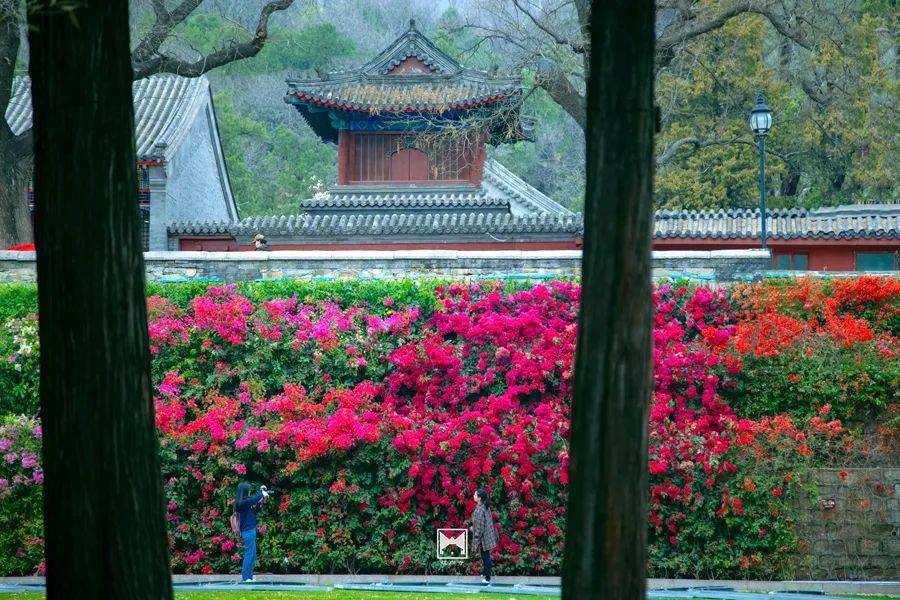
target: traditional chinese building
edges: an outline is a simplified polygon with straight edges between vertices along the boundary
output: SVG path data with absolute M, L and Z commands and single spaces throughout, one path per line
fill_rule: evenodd
M 324 74 L 312 79 L 289 79 L 286 99 L 324 142 L 338 145 L 338 183 L 320 198 L 301 201 L 297 216 L 258 217 L 240 224 L 176 224 L 170 230 L 181 249 L 247 249 L 248 239 L 259 232 L 267 236 L 271 248 L 315 249 L 364 246 L 372 249 L 401 246 L 407 248 L 546 248 L 571 247 L 581 228 L 581 218 L 548 197 L 487 156 L 487 146 L 527 140 L 531 124 L 520 114 L 522 91 L 520 79 L 467 69 L 434 45 L 411 21 L 408 29 L 376 57 L 357 69 Z
M 285 101 L 294 107 L 324 142 L 338 145 L 338 183 L 321 197 L 302 201 L 295 216 L 253 216 L 240 221 L 174 223 L 169 228 L 171 248 L 186 250 L 252 250 L 255 235 L 264 235 L 272 250 L 361 250 L 424 249 L 482 250 L 578 250 L 581 246 L 583 223 L 581 215 L 570 212 L 487 156 L 487 146 L 526 140 L 531 126 L 520 114 L 522 95 L 520 80 L 464 68 L 425 37 L 411 21 L 409 28 L 381 53 L 357 69 L 322 74 L 314 78 L 289 80 Z M 900 205 L 861 205 L 812 210 L 769 210 L 767 217 L 773 269 L 843 271 L 896 269 L 900 247 Z M 720 211 L 657 211 L 654 226 L 654 250 L 719 250 L 760 248 L 758 209 Z
M 172 75 L 156 75 L 133 83 L 133 94 L 138 175 L 138 191 L 144 248 L 150 250 L 168 250 L 167 226 L 171 223 L 191 219 L 223 221 L 238 221 L 238 214 L 228 178 L 213 105 L 210 84 L 206 77 L 188 78 Z M 4 115 L 15 135 L 28 130 L 32 124 L 30 78 L 20 77 L 14 80 L 12 97 Z M 29 190 L 29 201 L 34 200 Z

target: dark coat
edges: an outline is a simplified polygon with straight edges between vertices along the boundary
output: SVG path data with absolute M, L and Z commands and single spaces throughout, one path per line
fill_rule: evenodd
M 491 549 L 498 545 L 499 541 L 499 536 L 496 529 L 489 509 L 485 508 L 483 504 L 478 504 L 475 509 L 472 516 L 472 525 L 473 543 L 475 548 L 478 552 Z
M 252 530 L 256 530 L 256 515 L 262 507 L 263 495 L 261 492 L 253 496 L 249 496 L 237 502 L 235 508 L 240 520 L 240 528 L 241 532 Z

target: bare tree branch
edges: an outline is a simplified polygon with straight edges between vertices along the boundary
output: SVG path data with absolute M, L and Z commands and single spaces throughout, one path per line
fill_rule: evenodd
M 736 144 L 757 147 L 756 142 L 740 138 L 707 140 L 697 137 L 692 136 L 679 139 L 673 142 L 657 156 L 656 161 L 657 167 L 662 167 L 668 164 L 674 157 L 680 149 L 686 146 L 692 146 L 696 149 L 714 146 L 719 146 Z M 766 154 L 776 157 L 789 164 L 791 156 L 799 154 L 799 152 L 784 154 L 774 151 L 770 148 L 766 147 Z
M 187 18 L 191 12 L 199 6 L 203 0 L 186 0 L 171 13 L 165 8 L 164 0 L 153 0 L 153 8 L 156 15 L 156 20 L 150 30 L 132 52 L 132 64 L 138 64 L 148 60 L 159 51 L 160 47 L 170 35 L 173 29 Z
M 150 0 L 153 9 L 156 16 L 157 21 L 164 20 L 168 16 L 168 12 L 165 7 L 164 0 Z
M 546 25 L 525 7 L 521 4 L 519 0 L 512 0 L 517 9 L 526 15 L 532 23 L 542 31 L 553 39 L 556 44 L 566 46 L 577 54 L 582 54 L 586 51 L 584 45 L 581 41 L 576 42 L 561 36 L 555 32 Z
M 562 71 L 556 63 L 548 59 L 541 59 L 538 64 L 538 70 L 537 81 L 548 93 L 583 129 L 586 125 L 586 101 L 585 97 Z
M 668 27 L 657 39 L 657 53 L 664 52 L 691 39 L 720 28 L 733 18 L 742 14 L 754 13 L 764 16 L 779 33 L 807 49 L 812 49 L 813 45 L 802 33 L 791 27 L 785 17 L 776 13 L 764 3 L 756 0 L 739 0 L 716 14 L 702 18 L 680 20 L 681 25 L 676 28 Z
M 228 46 L 195 60 L 186 60 L 159 53 L 159 47 L 175 26 L 186 18 L 203 0 L 186 0 L 170 13 L 165 25 L 161 25 L 159 20 L 145 40 L 149 40 L 145 47 L 143 40 L 133 53 L 134 77 L 138 79 L 159 73 L 172 73 L 189 77 L 196 77 L 210 70 L 235 61 L 255 56 L 263 48 L 268 37 L 268 21 L 273 12 L 285 10 L 292 5 L 294 0 L 274 0 L 266 4 L 261 10 L 254 36 L 250 40 L 242 42 L 234 42 Z M 165 28 L 166 33 L 160 40 L 159 37 Z

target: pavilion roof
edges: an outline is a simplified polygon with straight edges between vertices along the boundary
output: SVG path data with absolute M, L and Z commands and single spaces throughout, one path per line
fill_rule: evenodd
M 336 138 L 333 126 L 324 111 L 360 113 L 364 115 L 439 115 L 451 112 L 503 105 L 518 108 L 522 95 L 520 78 L 503 76 L 465 68 L 441 50 L 415 27 L 411 20 L 409 29 L 373 59 L 357 69 L 322 73 L 316 78 L 287 80 L 288 91 L 284 101 L 295 106 L 323 139 L 333 142 Z M 507 135 L 519 140 L 528 137 L 517 127 L 512 127 Z

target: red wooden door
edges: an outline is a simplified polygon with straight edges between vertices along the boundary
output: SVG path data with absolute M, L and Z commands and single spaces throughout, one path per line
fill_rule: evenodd
M 391 157 L 391 181 L 424 181 L 428 180 L 428 165 L 427 156 L 423 151 L 413 148 L 407 148 L 394 153 Z

